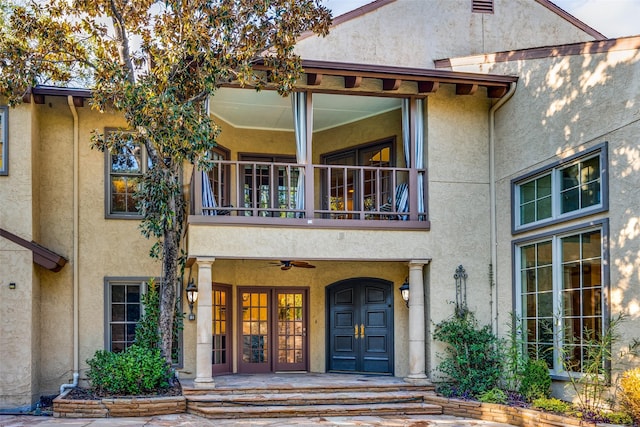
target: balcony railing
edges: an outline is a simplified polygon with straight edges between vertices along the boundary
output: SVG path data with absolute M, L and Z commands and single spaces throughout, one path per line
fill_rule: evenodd
M 242 161 L 216 161 L 212 170 L 208 172 L 194 171 L 191 183 L 191 222 L 294 225 L 425 229 L 429 227 L 425 207 L 426 169 L 417 169 L 390 167 L 369 167 L 338 165 L 312 165 Z

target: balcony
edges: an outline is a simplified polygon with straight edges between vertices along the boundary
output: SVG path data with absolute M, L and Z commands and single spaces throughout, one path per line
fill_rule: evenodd
M 430 228 L 426 213 L 426 191 L 427 169 L 338 165 L 309 165 L 290 163 L 218 160 L 209 172 L 193 171 L 190 188 L 190 223 L 220 225 L 224 224 L 305 227 L 397 229 L 426 230 Z

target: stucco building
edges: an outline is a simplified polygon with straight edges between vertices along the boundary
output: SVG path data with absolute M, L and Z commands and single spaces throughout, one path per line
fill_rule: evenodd
M 560 349 L 573 335 L 579 359 L 583 328 L 601 331 L 610 316 L 623 312 L 631 315 L 621 330 L 625 347 L 640 328 L 639 284 L 640 244 L 638 120 L 640 37 L 610 40 L 546 0 L 380 0 L 337 18 L 327 38 L 303 37 L 297 46 L 305 71 L 294 94 L 284 100 L 274 92 L 224 87 L 209 101 L 209 112 L 223 130 L 212 156 L 217 165 L 207 175 L 185 166 L 184 190 L 191 204 L 185 246 L 189 260 L 183 286 L 192 280 L 199 287 L 194 320 L 185 319 L 178 370 L 180 377 L 210 384 L 217 374 L 298 371 L 386 374 L 421 381 L 434 380 L 440 346 L 430 338 L 433 325 L 453 314 L 456 267 L 466 270 L 466 302 L 481 321 L 502 336 L 514 311 L 523 319 L 528 349 L 547 358 L 559 394 L 566 374 L 559 363 Z M 119 114 L 90 110 L 89 91 L 37 86 L 28 102 L 10 110 L 0 106 L 0 411 L 30 408 L 41 395 L 55 394 L 62 384 L 85 379 L 86 361 L 100 348 L 117 350 L 130 344 L 147 279 L 160 276 L 160 264 L 147 256 L 151 243 L 141 236 L 132 191 L 147 165 L 143 149 L 131 156 L 110 156 L 90 148 L 91 132 L 127 126 Z M 408 308 L 397 290 L 405 281 L 410 289 Z M 613 370 L 624 362 L 614 358 Z

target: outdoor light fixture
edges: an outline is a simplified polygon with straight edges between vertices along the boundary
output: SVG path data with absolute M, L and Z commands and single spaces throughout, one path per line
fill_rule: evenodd
M 404 283 L 400 286 L 399 290 L 401 293 L 402 298 L 405 302 L 406 306 L 409 307 L 409 303 L 410 289 L 408 278 L 406 278 Z
M 188 284 L 185 290 L 190 311 L 188 318 L 191 321 L 195 320 L 196 316 L 193 312 L 193 306 L 197 300 L 198 296 L 198 292 L 197 287 L 194 283 L 193 279 L 191 279 Z

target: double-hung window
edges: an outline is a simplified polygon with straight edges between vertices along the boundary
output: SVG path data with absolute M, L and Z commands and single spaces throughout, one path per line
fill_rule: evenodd
M 605 243 L 608 232 L 607 220 L 601 220 L 585 228 L 573 228 L 557 233 L 550 233 L 531 241 L 515 242 L 516 266 L 516 309 L 521 317 L 526 349 L 530 357 L 545 360 L 553 373 L 563 375 L 569 372 L 581 372 L 588 354 L 589 348 L 600 336 L 605 326 L 606 301 L 605 296 L 608 285 L 604 268 L 606 261 Z
M 513 231 L 519 232 L 602 211 L 607 209 L 607 195 L 605 191 L 607 182 L 606 166 L 606 144 L 602 144 L 589 152 L 574 156 L 552 166 L 521 178 L 513 182 L 513 198 L 514 202 Z
M 139 217 L 140 215 L 137 205 L 136 194 L 140 187 L 142 178 L 150 167 L 145 148 L 132 138 L 123 144 L 117 153 L 107 153 L 108 174 L 107 185 L 107 217 Z
M 0 175 L 8 175 L 8 108 L 5 106 L 0 106 Z

